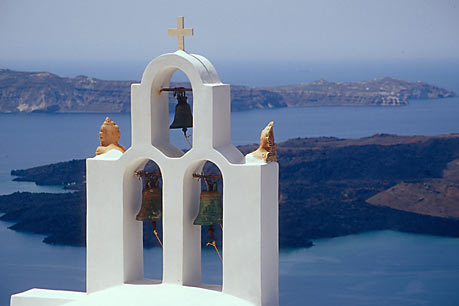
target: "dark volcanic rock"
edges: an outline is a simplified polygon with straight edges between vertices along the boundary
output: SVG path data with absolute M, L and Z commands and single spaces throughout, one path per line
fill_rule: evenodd
M 408 197 L 394 205 L 374 206 L 365 201 L 400 184 L 430 184 L 434 181 L 447 180 L 449 185 L 457 189 L 459 180 L 459 134 L 426 137 L 422 136 L 399 136 L 382 134 L 360 139 L 314 138 L 297 138 L 278 144 L 278 159 L 280 167 L 280 243 L 281 247 L 311 246 L 311 239 L 346 235 L 365 231 L 389 229 L 417 233 L 459 237 L 459 219 L 444 212 L 440 218 L 435 209 L 458 203 L 444 203 L 438 201 L 450 201 L 449 197 L 436 197 L 434 201 L 426 202 L 420 211 L 412 210 L 410 200 L 422 195 L 418 189 L 411 189 Z M 44 242 L 80 245 L 84 243 L 85 213 L 85 195 L 82 191 L 70 194 L 43 194 L 17 193 L 0 197 L 0 212 L 6 213 L 1 219 L 18 222 L 11 228 L 48 235 Z M 16 170 L 14 174 L 45 183 L 40 178 L 52 173 L 55 179 L 49 183 L 84 182 L 84 160 L 74 161 L 24 170 Z M 145 246 L 157 245 L 150 224 L 144 224 Z M 245 153 L 255 149 L 256 145 L 239 147 Z M 206 239 L 206 229 L 202 229 L 204 243 Z
M 86 181 L 86 164 L 85 160 L 74 160 L 67 162 L 63 162 L 49 165 L 36 167 L 24 170 L 11 170 L 11 176 L 18 176 L 12 180 L 14 181 L 27 181 L 34 182 L 38 185 L 50 185 L 73 186 L 84 184 Z
M 7 213 L 0 219 L 6 221 L 12 221 L 17 222 L 9 228 L 16 230 L 46 235 L 44 242 L 52 244 L 81 245 L 85 245 L 86 241 L 86 194 L 81 192 L 53 194 L 49 193 L 39 193 L 17 192 L 10 195 L 0 196 L 0 211 Z

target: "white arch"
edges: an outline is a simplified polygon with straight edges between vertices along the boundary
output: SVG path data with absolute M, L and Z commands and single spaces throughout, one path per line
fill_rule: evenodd
M 167 92 L 160 93 L 161 88 L 168 87 L 172 74 L 178 69 L 182 70 L 189 78 L 193 91 L 193 146 L 197 145 L 208 148 L 230 144 L 230 87 L 226 84 L 222 84 L 217 73 L 211 63 L 203 57 L 189 54 L 180 50 L 174 53 L 164 54 L 151 61 L 145 70 L 140 84 L 132 84 L 131 93 L 132 139 L 133 145 L 142 144 L 151 144 L 158 148 L 165 155 L 175 158 L 182 156 L 183 152 L 170 143 L 168 130 L 169 124 L 169 117 L 168 96 Z
M 220 79 L 213 65 L 204 57 L 197 55 L 190 54 L 181 50 L 175 51 L 177 52 L 164 54 L 154 59 L 149 63 L 144 71 L 141 82 L 142 83 L 152 84 L 155 77 L 158 72 L 164 73 L 161 70 L 171 67 L 182 70 L 187 76 L 192 84 L 192 85 L 213 84 L 221 83 Z

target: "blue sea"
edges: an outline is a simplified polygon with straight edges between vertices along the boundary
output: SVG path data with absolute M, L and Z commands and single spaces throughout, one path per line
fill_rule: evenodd
M 390 231 L 379 231 L 328 239 L 315 240 L 313 248 L 283 249 L 280 253 L 280 305 L 459 305 L 459 239 L 402 233 Z M 401 107 L 317 107 L 264 110 L 232 113 L 232 142 L 237 145 L 258 142 L 260 130 L 272 119 L 275 123 L 276 143 L 295 137 L 328 136 L 348 138 L 366 137 L 378 133 L 389 133 L 401 135 L 432 135 L 448 133 L 459 133 L 459 98 L 410 101 L 410 105 Z M 13 182 L 9 173 L 13 169 L 21 169 L 51 163 L 94 156 L 95 150 L 99 143 L 98 136 L 99 127 L 107 114 L 0 114 L 0 194 L 8 194 L 16 191 L 49 192 L 63 192 L 60 186 L 37 186 L 33 183 Z M 33 288 L 63 289 L 85 291 L 85 247 L 50 246 L 42 243 L 43 236 L 16 232 L 8 229 L 9 223 L 0 222 L 0 306 L 8 306 L 10 294 Z M 208 283 L 221 283 L 221 266 L 215 253 L 210 248 L 203 251 L 203 280 Z M 145 273 L 147 277 L 159 279 L 162 273 L 162 249 L 145 249 Z M 128 147 L 130 143 L 130 114 L 108 114 L 120 127 L 122 135 L 120 143 Z M 459 72 L 453 72 L 455 79 L 436 77 L 436 84 L 458 91 Z M 171 141 L 181 148 L 188 148 L 179 130 L 171 133 Z

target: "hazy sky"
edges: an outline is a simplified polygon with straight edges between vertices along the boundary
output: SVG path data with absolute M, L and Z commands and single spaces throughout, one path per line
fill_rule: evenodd
M 185 27 L 194 27 L 195 37 L 185 39 L 186 50 L 220 60 L 262 60 L 359 59 L 376 59 L 459 58 L 459 0 L 378 0 L 352 0 L 348 1 L 328 0 L 307 1 L 301 0 L 252 1 L 246 0 L 216 1 L 169 0 L 165 1 L 138 0 L 134 1 L 86 0 L 0 0 L 0 60 L 22 60 L 137 60 L 150 59 L 164 52 L 176 50 L 176 39 L 167 36 L 167 29 L 176 27 L 176 16 L 185 15 Z

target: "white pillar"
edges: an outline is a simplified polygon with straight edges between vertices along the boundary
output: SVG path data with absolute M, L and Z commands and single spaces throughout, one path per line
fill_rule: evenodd
M 278 163 L 271 163 L 263 165 L 253 165 L 235 166 L 231 169 L 238 175 L 224 175 L 224 198 L 223 202 L 224 212 L 223 241 L 223 292 L 251 301 L 257 305 L 270 306 L 278 306 L 278 214 L 277 210 L 278 180 Z

